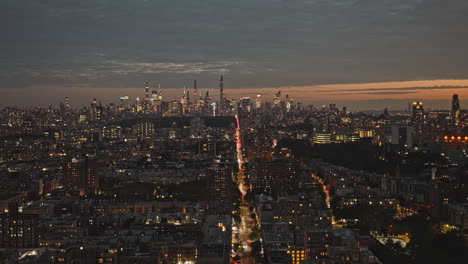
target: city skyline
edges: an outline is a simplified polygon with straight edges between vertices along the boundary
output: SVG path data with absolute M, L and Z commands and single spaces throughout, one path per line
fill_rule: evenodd
M 468 0 L 91 0 L 69 1 L 0 0 L 0 191 L 0 262 L 11 264 L 438 264 L 459 264 L 468 259 L 468 51 Z
M 441 110 L 450 108 L 450 99 L 453 94 L 458 94 L 461 98 L 462 110 L 464 104 L 468 102 L 465 98 L 468 98 L 468 80 L 428 80 L 397 82 L 363 83 L 355 84 L 336 84 L 289 87 L 275 87 L 251 89 L 247 88 L 229 88 L 230 79 L 229 75 L 225 92 L 226 96 L 234 100 L 245 97 L 255 98 L 259 94 L 264 100 L 271 101 L 275 93 L 279 91 L 293 99 L 307 105 L 311 104 L 317 107 L 331 103 L 337 103 L 353 111 L 380 110 L 387 108 L 391 110 L 407 110 L 407 103 L 413 101 L 424 101 L 427 108 Z M 64 90 L 59 87 L 44 87 L 39 90 L 32 88 L 12 89 L 0 89 L 0 94 L 13 100 L 0 102 L 0 106 L 36 106 L 43 107 L 51 105 L 55 106 L 66 97 L 72 100 L 73 107 L 86 107 L 95 98 L 104 104 L 117 103 L 121 96 L 129 96 L 132 101 L 137 98 L 144 99 L 144 81 L 141 87 L 115 88 L 70 87 Z M 193 80 L 180 82 L 187 84 L 177 88 L 166 88 L 155 82 L 149 82 L 151 89 L 160 87 L 166 101 L 178 100 L 186 87 L 191 94 Z M 216 82 L 218 77 L 213 77 L 208 83 L 211 87 L 204 87 L 202 82 L 198 81 L 198 91 L 203 93 L 209 90 L 213 98 L 220 97 Z M 42 98 L 44 91 L 52 95 Z M 15 104 L 10 103 L 16 100 L 21 103 Z M 25 98 L 24 93 L 30 95 Z

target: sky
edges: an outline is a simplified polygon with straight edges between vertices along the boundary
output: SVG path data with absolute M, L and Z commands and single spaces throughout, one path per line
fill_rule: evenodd
M 402 109 L 412 100 L 423 100 L 429 108 L 449 108 L 452 93 L 459 93 L 463 105 L 468 97 L 468 35 L 466 29 L 468 22 L 468 0 L 235 0 L 92 0 L 69 1 L 57 0 L 0 0 L 0 106 L 13 105 L 56 105 L 66 96 L 70 97 L 72 105 L 79 106 L 87 104 L 95 97 L 104 102 L 117 102 L 120 95 L 143 96 L 144 83 L 161 84 L 167 99 L 177 98 L 184 86 L 191 87 L 193 79 L 197 79 L 199 88 L 215 88 L 220 75 L 224 75 L 228 95 L 235 98 L 261 93 L 265 100 L 271 99 L 273 93 L 280 89 L 298 101 L 314 104 L 339 103 L 351 109 L 381 108 Z

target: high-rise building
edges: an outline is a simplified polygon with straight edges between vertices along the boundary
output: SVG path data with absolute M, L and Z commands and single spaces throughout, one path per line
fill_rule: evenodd
M 34 248 L 38 246 L 38 235 L 37 231 L 38 223 L 38 215 L 34 214 L 23 214 L 15 212 L 0 214 L 0 248 Z
M 119 139 L 122 135 L 122 129 L 120 126 L 116 125 L 109 125 L 103 127 L 103 137 L 107 139 Z
M 261 108 L 262 103 L 261 96 L 262 95 L 258 94 L 255 99 L 255 105 L 257 109 Z
M 204 120 L 198 117 L 195 117 L 190 120 L 190 136 L 196 138 L 202 138 L 204 134 L 205 131 Z
M 120 97 L 121 105 L 122 109 L 130 109 L 130 101 L 129 96 L 122 96 L 124 97 Z
M 68 97 L 65 97 L 65 110 L 68 110 L 66 111 L 70 110 L 70 106 L 69 99 Z
M 198 99 L 197 98 L 197 80 L 194 80 L 193 88 L 194 88 L 193 98 L 194 104 L 196 104 Z
M 67 162 L 63 165 L 62 170 L 63 175 L 62 182 L 63 186 L 67 189 L 72 189 L 79 188 L 84 185 L 84 179 L 82 182 L 82 175 L 84 174 L 82 166 L 82 161 L 81 163 L 79 159 L 73 158 Z
M 281 91 L 278 91 L 274 96 L 274 105 L 279 105 L 281 102 Z
M 135 134 L 138 139 L 142 141 L 145 140 L 151 140 L 154 138 L 155 134 L 155 129 L 154 122 L 151 120 L 145 119 L 140 121 L 133 127 L 133 129 Z
M 250 102 L 250 97 L 244 97 L 240 99 L 238 103 L 238 116 L 241 118 L 249 118 L 251 113 L 252 107 L 252 106 Z
M 150 83 L 146 82 L 145 87 L 145 101 L 148 101 L 149 99 L 149 84 Z
M 331 134 L 329 133 L 315 133 L 313 136 L 313 143 L 316 144 L 327 144 L 331 143 Z
M 158 86 L 159 91 L 158 92 L 158 100 L 161 101 L 162 101 L 162 92 L 160 84 Z
M 96 118 L 97 120 L 101 120 L 104 114 L 104 107 L 100 104 L 96 107 L 95 108 Z
M 415 132 L 414 127 L 410 126 L 397 126 L 395 125 L 391 127 L 391 141 L 393 145 L 398 145 L 410 148 L 413 146 L 415 139 Z
M 223 76 L 220 77 L 220 82 L 219 86 L 220 90 L 220 104 L 222 104 L 223 103 L 225 98 L 224 95 L 224 91 Z
M 460 117 L 460 104 L 458 94 L 454 94 L 452 98 L 452 105 L 451 116 L 453 121 L 455 125 L 458 125 L 460 121 L 459 119 Z
M 211 164 L 206 171 L 206 172 L 208 199 L 211 202 L 223 202 L 230 201 L 232 197 L 233 182 L 232 175 L 232 171 L 231 164 L 226 161 L 216 161 Z
M 182 108 L 182 114 L 185 114 L 189 112 L 189 106 L 190 100 L 189 95 L 189 91 L 187 91 L 185 85 L 184 87 L 184 91 L 182 96 L 181 99 L 180 103 Z
M 383 116 L 383 118 L 388 119 L 390 116 L 388 109 L 389 108 L 385 108 L 383 114 L 382 118 Z
M 422 134 L 423 131 L 422 130 L 425 119 L 425 114 L 422 102 L 418 102 L 414 101 L 412 105 L 412 121 L 416 128 L 418 133 Z
M 153 101 L 158 100 L 158 93 L 155 87 L 154 89 L 153 87 L 152 91 L 151 100 Z
M 255 183 L 254 185 L 257 190 L 263 193 L 271 195 L 272 194 L 285 194 L 293 192 L 298 189 L 299 179 L 299 173 L 300 173 L 298 164 L 294 162 L 286 160 L 287 161 L 281 161 L 263 162 L 258 164 L 256 168 L 256 173 L 252 177 Z
M 290 112 L 293 104 L 293 99 L 288 96 L 290 95 L 286 95 L 286 99 L 285 106 L 287 112 Z
M 412 114 L 413 120 L 423 120 L 424 116 L 424 112 L 423 103 L 421 102 L 416 102 L 416 101 L 412 103 Z
M 137 95 L 136 100 L 136 104 L 134 106 L 135 110 L 134 108 L 134 111 L 138 112 L 138 113 L 142 111 L 143 107 L 142 109 L 142 104 L 140 103 L 140 99 Z
M 98 175 L 99 163 L 96 157 L 89 155 L 85 155 L 79 159 L 73 158 L 66 162 L 62 167 L 63 178 L 62 179 L 63 186 L 67 189 L 72 190 L 78 190 L 81 196 L 90 193 L 95 193 L 99 191 L 99 180 Z
M 91 104 L 90 112 L 91 118 L 91 120 L 95 120 L 96 118 L 96 112 L 97 102 L 96 98 L 94 98 L 92 103 Z
M 180 102 L 176 101 L 173 101 L 169 102 L 169 115 L 173 116 L 177 116 L 181 114 L 182 112 L 182 106 Z

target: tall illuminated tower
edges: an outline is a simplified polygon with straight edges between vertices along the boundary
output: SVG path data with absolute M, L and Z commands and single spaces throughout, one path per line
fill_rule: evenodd
M 65 97 L 65 109 L 67 110 L 71 109 L 70 108 L 69 98 L 67 97 Z
M 158 84 L 158 91 L 159 89 L 158 94 L 158 100 L 161 101 L 162 101 L 162 93 L 161 86 L 162 85 Z
M 414 101 L 412 107 L 412 116 L 413 122 L 415 125 L 419 133 L 422 133 L 422 126 L 424 122 L 425 118 L 424 107 L 423 109 L 423 104 L 422 102 L 418 102 Z
M 220 89 L 220 104 L 223 103 L 224 99 L 224 89 L 223 80 L 223 76 L 221 76 L 220 79 L 220 85 L 219 83 L 220 87 L 219 85 Z
M 97 102 L 96 98 L 94 98 L 92 103 L 91 104 L 91 110 L 90 108 L 91 114 L 91 119 L 94 120 L 96 119 L 96 112 L 97 106 Z
M 184 86 L 183 94 L 182 95 L 181 100 L 181 104 L 185 105 L 186 104 L 188 103 L 188 97 L 186 87 Z
M 152 88 L 151 100 L 153 101 L 157 100 L 157 91 L 155 86 L 154 88 Z
M 417 101 L 413 102 L 412 111 L 412 116 L 414 120 L 422 120 L 423 118 L 424 113 L 423 104 L 422 102 L 415 102 Z
M 194 90 L 193 97 L 194 97 L 193 99 L 195 104 L 197 101 L 197 80 L 194 80 Z
M 455 125 L 457 125 L 459 124 L 460 110 L 460 104 L 458 94 L 454 94 L 452 98 L 452 109 L 451 111 L 452 119 Z
M 281 102 L 281 91 L 278 91 L 274 96 L 274 105 L 279 105 Z
M 262 95 L 258 94 L 255 99 L 255 104 L 257 109 L 261 108 L 262 101 L 261 100 L 261 96 Z
M 149 99 L 149 84 L 150 83 L 146 82 L 145 87 L 145 100 L 148 101 Z

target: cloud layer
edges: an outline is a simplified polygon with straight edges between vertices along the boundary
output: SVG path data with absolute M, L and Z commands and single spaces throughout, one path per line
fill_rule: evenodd
M 1 0 L 0 5 L 0 31 L 3 35 L 0 44 L 0 88 L 51 87 L 137 87 L 147 81 L 159 82 L 165 87 L 181 87 L 195 78 L 205 87 L 214 87 L 220 74 L 228 75 L 226 85 L 230 88 L 245 88 L 303 86 L 338 83 L 386 82 L 400 80 L 445 79 L 468 79 L 468 35 L 465 30 L 468 23 L 468 0 L 441 1 L 437 0 L 253 0 L 222 1 L 218 0 L 94 0 L 64 1 L 58 0 L 32 1 Z M 403 95 L 390 89 L 360 91 L 384 96 Z M 425 88 L 408 87 L 405 93 L 408 97 Z M 343 89 L 339 93 L 345 96 L 354 92 Z M 436 89 L 450 91 L 451 87 Z

